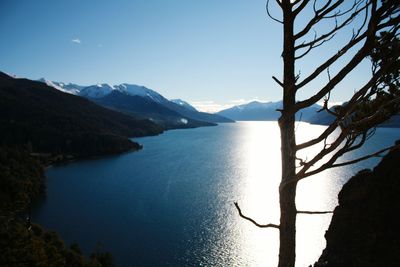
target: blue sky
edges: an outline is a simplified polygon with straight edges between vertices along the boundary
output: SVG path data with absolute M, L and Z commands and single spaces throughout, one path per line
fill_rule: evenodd
M 280 58 L 282 37 L 280 25 L 268 19 L 265 10 L 265 0 L 217 0 L 150 0 L 88 1 L 0 0 L 0 70 L 20 76 L 35 79 L 43 77 L 54 81 L 71 82 L 84 85 L 107 82 L 111 84 L 130 83 L 144 85 L 157 91 L 168 98 L 182 98 L 204 109 L 211 110 L 254 99 L 273 101 L 281 99 L 281 90 L 271 79 L 272 75 L 281 76 L 282 63 Z M 355 81 L 360 81 L 365 75 L 365 67 L 360 69 L 332 97 L 332 101 L 343 101 L 356 88 Z M 327 52 L 336 49 L 330 44 L 327 48 L 317 51 L 304 62 L 297 67 L 306 73 Z M 313 87 L 300 92 L 299 99 L 313 93 Z M 323 78 L 314 85 L 324 83 Z

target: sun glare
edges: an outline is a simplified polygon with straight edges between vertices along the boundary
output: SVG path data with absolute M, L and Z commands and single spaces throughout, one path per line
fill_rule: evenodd
M 242 175 L 243 182 L 240 195 L 239 203 L 243 212 L 261 224 L 272 223 L 279 223 L 280 212 L 278 191 L 281 173 L 280 140 L 280 134 L 276 122 L 248 122 L 243 132 L 243 150 L 241 159 L 245 166 L 245 170 Z M 241 252 L 243 257 L 252 259 L 252 266 L 274 266 L 278 263 L 279 240 L 279 232 L 274 229 L 262 229 L 241 218 L 237 218 L 239 226 L 242 231 L 237 237 L 241 245 Z M 297 225 L 297 266 L 307 266 L 316 261 L 325 245 L 323 234 L 328 227 L 331 215 L 311 216 L 299 215 Z M 337 185 L 329 177 L 336 175 L 335 171 L 329 171 L 315 176 L 309 181 L 300 182 L 296 202 L 299 210 L 321 210 L 332 209 L 337 203 L 330 198 L 332 191 L 337 191 Z M 300 123 L 297 129 L 298 142 L 304 141 L 324 130 L 325 126 L 316 126 Z M 311 157 L 321 149 L 317 147 L 312 150 L 303 151 L 301 157 Z
M 244 213 L 253 218 L 260 223 L 278 223 L 279 219 L 278 190 L 281 164 L 280 153 L 279 132 L 275 122 L 249 122 L 244 131 L 245 141 L 243 155 L 243 161 L 246 167 L 243 178 L 244 182 L 241 194 L 241 201 L 239 202 Z M 243 229 L 240 239 L 243 256 L 252 259 L 252 266 L 273 266 L 277 264 L 278 246 L 279 235 L 277 230 L 261 229 L 242 219 L 238 218 L 241 229 Z

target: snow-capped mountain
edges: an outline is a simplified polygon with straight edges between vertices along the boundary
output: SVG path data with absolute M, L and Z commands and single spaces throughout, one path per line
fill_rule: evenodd
M 181 117 L 187 122 L 185 127 L 210 125 L 221 122 L 232 122 L 232 120 L 213 114 L 199 112 L 193 107 L 185 101 L 179 99 L 172 101 L 167 99 L 157 92 L 146 87 L 137 85 L 124 83 L 117 85 L 111 85 L 106 83 L 88 86 L 81 86 L 73 84 L 50 81 L 43 79 L 39 80 L 58 90 L 68 93 L 77 95 L 91 100 L 101 105 L 130 114 L 147 118 L 156 119 L 158 123 L 166 125 L 168 123 L 167 128 L 177 127 L 181 124 Z M 172 121 L 179 121 L 179 125 L 175 124 L 175 122 L 171 124 Z
M 162 103 L 168 101 L 168 100 L 158 93 L 151 89 L 147 88 L 146 87 L 132 84 L 122 83 L 124 84 L 116 85 L 113 87 L 121 92 L 122 92 L 132 96 L 139 96 L 147 98 L 155 102 Z
M 78 95 L 88 98 L 100 98 L 105 96 L 109 94 L 114 90 L 116 90 L 116 88 L 115 87 L 105 83 L 101 84 L 99 84 L 86 87 L 85 87 L 81 90 L 78 93 Z
M 194 111 L 197 111 L 194 107 L 187 102 L 183 100 L 179 99 L 171 99 L 170 101 L 181 106 L 186 108 L 187 109 Z
M 265 102 L 253 101 L 246 104 L 239 105 L 234 107 L 235 108 L 236 108 L 239 110 L 248 110 L 267 109 L 277 109 L 282 107 L 282 101 L 272 102 Z
M 139 85 L 123 83 L 118 85 L 111 85 L 106 83 L 87 86 L 83 86 L 75 84 L 70 83 L 66 83 L 51 81 L 42 78 L 38 80 L 45 83 L 48 85 L 66 93 L 78 95 L 88 98 L 100 98 L 110 94 L 113 90 L 117 90 L 128 95 L 135 96 L 140 96 L 151 100 L 159 103 L 168 102 L 168 100 L 158 93 L 151 89 Z
M 276 110 L 282 108 L 282 101 L 272 102 L 268 102 L 264 103 L 262 102 L 254 101 L 252 102 L 232 107 L 233 108 L 226 109 L 219 112 L 217 114 L 234 120 L 251 121 L 251 120 L 260 121 L 266 120 L 267 121 L 276 121 L 280 116 L 280 112 Z M 321 107 L 317 105 L 314 105 L 310 107 L 303 110 L 296 115 L 296 119 L 299 120 L 306 121 L 310 118 L 316 114 L 316 113 Z
M 76 95 L 86 86 L 81 86 L 76 84 L 68 83 L 56 82 L 47 80 L 43 78 L 42 78 L 38 80 L 41 82 L 42 82 L 63 92 L 72 94 Z

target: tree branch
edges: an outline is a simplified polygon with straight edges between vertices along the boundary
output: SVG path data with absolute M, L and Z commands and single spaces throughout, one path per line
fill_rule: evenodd
M 356 163 L 369 159 L 373 157 L 380 157 L 382 153 L 383 153 L 389 150 L 396 149 L 400 149 L 400 145 L 396 145 L 388 147 L 387 147 L 378 151 L 374 153 L 372 153 L 363 157 L 358 158 L 350 161 L 342 162 L 337 164 L 333 164 L 331 167 L 331 168 L 340 167 Z
M 306 142 L 297 145 L 296 148 L 297 151 L 301 150 L 319 143 L 326 139 L 330 135 L 336 130 L 339 126 L 340 121 L 348 114 L 352 113 L 356 107 L 358 102 L 360 102 L 362 98 L 366 96 L 367 98 L 371 95 L 366 95 L 368 90 L 373 86 L 374 86 L 377 81 L 381 75 L 390 67 L 385 65 L 385 68 L 381 69 L 375 73 L 368 82 L 355 93 L 350 100 L 346 104 L 342 106 L 341 115 L 337 114 L 333 114 L 337 119 L 329 125 L 321 135 L 316 138 Z
M 241 217 L 251 222 L 258 227 L 263 228 L 275 228 L 279 229 L 280 227 L 279 225 L 273 224 L 260 224 L 258 223 L 253 219 L 244 215 L 243 214 L 237 202 L 234 202 L 234 204 L 236 208 L 237 209 L 240 216 Z
M 334 55 L 318 67 L 307 77 L 296 86 L 297 90 L 301 88 L 313 80 L 321 74 L 322 72 L 328 68 L 340 58 L 344 55 L 353 47 L 361 41 L 367 36 L 366 33 L 365 33 L 351 40 L 341 49 Z M 363 56 L 360 58 L 362 59 L 365 57 Z
M 363 10 L 367 10 L 367 9 L 369 5 L 367 4 L 360 8 L 359 8 L 353 12 L 350 16 L 339 24 L 338 23 L 336 19 L 335 22 L 335 26 L 329 31 L 323 34 L 318 37 L 316 37 L 311 41 L 307 43 L 303 43 L 295 47 L 296 50 L 303 48 L 309 47 L 310 48 L 319 46 L 323 43 L 330 40 L 336 33 L 338 31 L 344 27 L 350 24 Z M 356 38 L 359 34 L 364 26 L 364 24 L 361 24 L 361 26 L 357 32 L 358 33 L 354 35 L 352 39 Z M 317 44 L 319 43 L 317 42 L 323 42 L 321 43 Z M 367 13 L 366 16 L 367 18 Z
M 266 11 L 268 16 L 273 20 L 281 24 L 283 24 L 283 21 L 282 21 L 278 19 L 271 15 L 273 14 L 270 13 L 269 6 L 269 1 L 271 0 L 267 0 L 266 7 Z M 278 4 L 281 8 L 281 4 L 278 3 Z
M 274 76 L 272 76 L 272 79 L 282 87 L 284 86 L 282 82 Z
M 353 146 L 352 146 L 354 143 L 357 137 L 354 137 L 350 139 L 347 139 L 343 147 L 338 150 L 328 161 L 316 169 L 308 172 L 305 172 L 312 166 L 307 166 L 307 168 L 303 168 L 298 174 L 297 176 L 297 180 L 299 181 L 305 178 L 321 172 L 327 169 L 331 168 L 332 164 L 334 164 L 339 157 L 362 146 L 363 145 L 366 139 L 364 135 L 362 139 L 357 145 Z M 322 152 L 316 156 L 316 157 L 312 160 L 317 159 L 317 161 L 321 160 L 324 157 L 332 152 L 333 150 L 330 151 L 326 151 Z M 336 149 L 343 142 L 343 138 L 335 148 Z M 339 140 L 339 138 L 335 141 L 335 142 Z M 322 154 L 322 157 L 319 155 Z
M 336 120 L 335 122 L 330 125 L 326 129 L 321 135 L 316 138 L 311 140 L 297 145 L 296 148 L 297 151 L 301 150 L 319 143 L 323 141 L 325 139 L 332 133 L 335 131 L 338 126 L 338 121 Z
M 293 11 L 294 15 L 297 16 L 307 5 L 310 1 L 311 0 L 306 0 L 300 1 L 302 0 L 298 0 L 292 3 L 294 4 L 291 5 L 295 6 L 296 5 L 301 1 L 300 5 Z
M 334 212 L 332 211 L 297 211 L 298 214 L 306 214 L 310 215 L 319 214 L 329 214 Z
M 361 39 L 366 38 L 366 40 L 363 46 L 341 70 L 321 89 L 313 96 L 305 100 L 301 101 L 296 104 L 296 111 L 308 107 L 317 102 L 321 99 L 339 83 L 367 56 L 368 56 L 375 42 L 375 37 L 383 18 L 381 16 L 384 11 L 381 7 L 379 10 L 376 10 L 376 1 L 373 1 L 372 12 L 371 18 L 367 30 L 363 34 L 349 42 L 338 54 L 334 56 L 323 64 L 318 68 L 308 77 L 300 83 L 297 87 L 297 89 L 303 86 L 311 81 L 319 75 L 323 70 L 327 68 L 341 56 L 341 51 L 347 52 L 351 47 L 355 45 L 354 42 L 358 43 Z
M 345 0 L 341 0 L 337 1 L 330 6 L 329 6 L 333 0 L 329 0 L 324 6 L 319 9 L 316 9 L 315 5 L 317 1 L 314 1 L 314 11 L 315 15 L 314 16 L 304 28 L 304 29 L 297 33 L 294 37 L 296 40 L 304 36 L 311 30 L 313 26 L 319 22 L 321 20 L 328 14 L 343 3 L 344 1 Z

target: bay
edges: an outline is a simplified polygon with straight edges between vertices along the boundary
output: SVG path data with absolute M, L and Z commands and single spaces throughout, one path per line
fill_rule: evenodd
M 93 160 L 86 160 L 52 167 L 47 170 L 47 197 L 33 209 L 33 220 L 50 229 L 56 230 L 67 243 L 77 242 L 86 254 L 100 247 L 114 255 L 118 266 L 277 266 L 279 232 L 273 229 L 260 229 L 239 217 L 233 203 L 237 200 L 244 213 L 261 223 L 279 223 L 278 189 L 280 176 L 280 141 L 279 130 L 276 122 L 240 122 L 232 124 L 224 124 L 214 127 L 169 131 L 159 136 L 135 139 L 145 147 L 141 151 Z M 379 159 L 375 158 L 355 165 L 329 170 L 300 182 L 296 201 L 299 210 L 333 210 L 337 203 L 337 195 L 343 184 L 360 169 L 373 167 Z M 325 246 L 324 235 L 332 215 L 299 215 L 297 225 L 297 266 L 307 266 L 316 261 Z M 393 144 L 399 137 L 398 129 L 381 128 L 362 149 L 347 158 L 372 152 L 376 149 Z M 310 125 L 306 123 L 297 123 L 296 133 L 298 141 L 305 141 L 324 130 L 325 126 Z M 300 155 L 308 159 L 320 149 L 303 151 Z

